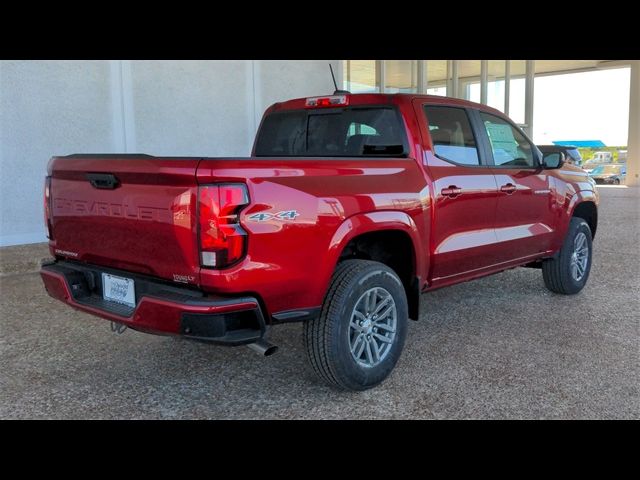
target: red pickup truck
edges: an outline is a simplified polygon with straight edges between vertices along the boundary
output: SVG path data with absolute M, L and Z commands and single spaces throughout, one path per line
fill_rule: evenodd
M 124 154 L 88 154 L 51 158 L 43 198 L 52 261 L 43 263 L 41 275 L 49 295 L 79 309 L 140 331 L 175 335 L 227 345 L 248 345 L 268 356 L 276 348 L 265 339 L 271 326 L 286 322 L 303 321 L 303 342 L 314 371 L 324 380 L 343 389 L 361 390 L 374 386 L 386 378 L 399 358 L 405 340 L 408 319 L 418 319 L 420 293 L 520 266 L 541 268 L 546 286 L 556 293 L 575 294 L 583 288 L 589 276 L 597 217 L 598 196 L 593 182 L 583 170 L 563 162 L 562 153 L 543 154 L 505 114 L 486 106 L 447 97 L 399 94 L 351 94 L 339 90 L 330 96 L 295 99 L 270 106 L 262 120 L 250 158 L 187 158 Z

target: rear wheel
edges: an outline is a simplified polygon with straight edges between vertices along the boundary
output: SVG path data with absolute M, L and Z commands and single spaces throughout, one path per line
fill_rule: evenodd
M 364 260 L 348 260 L 340 263 L 334 274 L 318 318 L 305 323 L 303 329 L 303 340 L 309 361 L 315 373 L 327 383 L 348 390 L 363 390 L 373 387 L 381 382 L 390 374 L 398 360 L 404 344 L 407 329 L 408 309 L 406 294 L 402 283 L 393 270 L 382 263 Z
M 544 282 L 548 289 L 556 293 L 567 294 L 574 294 L 579 292 L 586 284 L 590 271 L 592 259 L 592 237 L 589 225 L 581 218 L 575 217 L 570 220 L 569 228 L 562 247 L 556 258 L 545 260 L 542 265 Z

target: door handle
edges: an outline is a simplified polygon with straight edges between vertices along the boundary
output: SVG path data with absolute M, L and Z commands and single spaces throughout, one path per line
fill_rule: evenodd
M 456 186 L 452 185 L 447 188 L 443 188 L 441 191 L 441 195 L 451 198 L 455 198 L 462 193 L 462 189 Z
M 517 187 L 511 183 L 509 183 L 500 187 L 500 191 L 506 193 L 510 195 L 514 193 L 516 191 Z

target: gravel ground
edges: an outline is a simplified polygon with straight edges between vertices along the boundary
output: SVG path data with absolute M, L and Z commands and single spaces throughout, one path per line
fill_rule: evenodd
M 0 276 L 0 418 L 158 419 L 179 418 L 383 419 L 512 418 L 578 419 L 640 418 L 640 189 L 603 188 L 599 227 L 595 243 L 595 258 L 588 286 L 576 297 L 555 296 L 545 289 L 539 270 L 518 269 L 423 295 L 421 321 L 410 323 L 406 348 L 392 376 L 376 389 L 360 393 L 344 393 L 318 383 L 306 361 L 301 343 L 301 325 L 283 325 L 273 330 L 272 341 L 280 346 L 279 354 L 263 359 L 246 348 L 217 347 L 173 338 L 148 335 L 128 330 L 122 335 L 111 334 L 108 322 L 75 311 L 48 297 L 36 273 Z

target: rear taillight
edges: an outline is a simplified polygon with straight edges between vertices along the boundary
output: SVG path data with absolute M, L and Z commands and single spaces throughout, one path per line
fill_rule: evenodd
M 202 267 L 224 268 L 238 261 L 246 254 L 247 235 L 239 223 L 239 211 L 249 203 L 247 188 L 244 184 L 218 184 L 220 185 L 199 186 L 199 227 L 200 259 Z
M 51 206 L 51 177 L 45 177 L 44 192 L 44 221 L 48 239 L 52 239 L 52 229 Z

